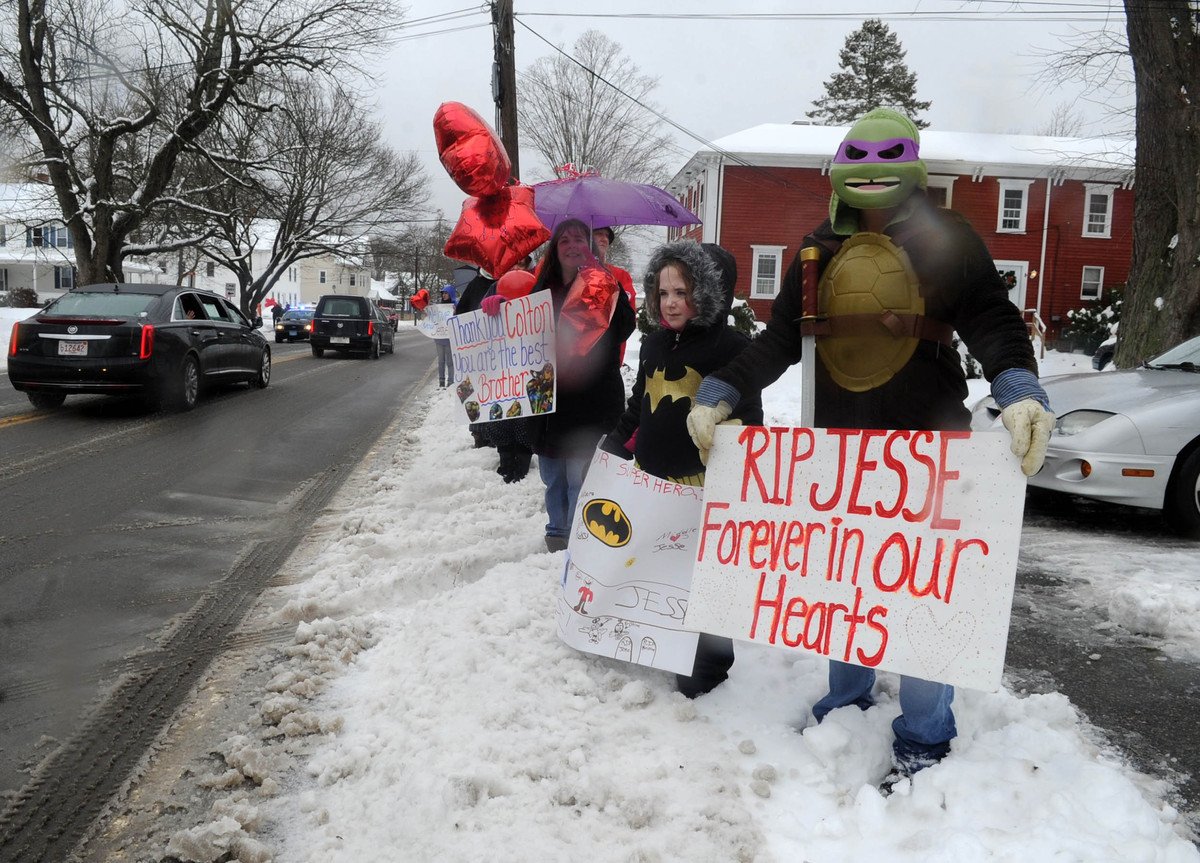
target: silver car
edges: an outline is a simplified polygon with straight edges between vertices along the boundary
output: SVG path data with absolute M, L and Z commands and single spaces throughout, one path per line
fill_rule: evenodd
M 1200 336 L 1182 343 L 1136 369 L 1055 376 L 1041 380 L 1057 418 L 1043 469 L 1029 480 L 1030 486 L 1116 503 L 1162 510 L 1172 525 L 1187 535 L 1200 536 Z M 997 404 L 989 396 L 974 405 L 972 424 L 974 430 L 1003 430 Z

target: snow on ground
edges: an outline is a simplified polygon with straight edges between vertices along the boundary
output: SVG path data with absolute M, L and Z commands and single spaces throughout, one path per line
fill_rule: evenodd
M 494 472 L 495 451 L 471 448 L 448 391 L 432 390 L 412 423 L 394 427 L 312 533 L 318 538 L 294 555 L 281 621 L 301 621 L 290 660 L 264 695 L 261 735 L 226 741 L 226 764 L 263 787 L 262 807 L 246 807 L 244 796 L 213 810 L 213 820 L 175 838 L 172 847 L 243 848 L 242 859 L 265 859 L 264 842 L 280 861 L 303 863 L 425 861 L 914 861 L 1136 861 L 1170 863 L 1200 860 L 1161 782 L 1136 773 L 1102 745 L 1063 695 L 959 690 L 955 704 L 960 732 L 950 757 L 883 799 L 874 786 L 888 769 L 891 721 L 899 711 L 894 675 L 882 674 L 875 709 L 834 711 L 821 726 L 809 725 L 809 707 L 824 692 L 826 663 L 818 658 L 740 642 L 729 682 L 692 703 L 675 692 L 669 674 L 575 652 L 556 638 L 553 607 L 563 556 L 543 551 L 540 484 L 535 469 L 524 482 L 505 486 Z M 1096 571 L 1086 537 L 1063 538 L 1055 553 L 1074 557 L 1062 575 L 1077 579 L 1081 594 L 1138 617 L 1138 602 Z M 1158 601 L 1195 602 L 1200 556 L 1149 550 L 1142 561 L 1165 586 Z M 766 393 L 767 422 L 787 423 L 800 379 L 795 368 Z M 1182 622 L 1163 634 L 1182 650 L 1200 656 L 1200 636 Z M 1043 373 L 1088 366 L 1088 357 L 1047 355 Z M 264 780 L 272 762 L 294 765 Z

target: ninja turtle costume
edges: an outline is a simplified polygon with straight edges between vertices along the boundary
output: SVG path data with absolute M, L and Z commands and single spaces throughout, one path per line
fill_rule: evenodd
M 951 338 L 956 332 L 980 365 L 1002 407 L 1031 398 L 1049 407 L 1036 376 L 1036 361 L 1022 316 L 1012 303 L 983 242 L 961 215 L 932 205 L 925 195 L 926 169 L 919 157 L 919 130 L 906 116 L 887 109 L 874 109 L 853 125 L 837 151 L 830 174 L 833 188 L 829 218 L 807 237 L 784 279 L 767 327 L 738 358 L 705 379 L 695 399 L 701 405 L 735 404 L 741 393 L 761 391 L 801 358 L 802 336 L 815 334 L 818 357 L 816 365 L 815 426 L 825 428 L 964 430 L 970 426 L 965 373 Z M 953 687 L 902 675 L 900 691 L 901 715 L 893 722 L 895 766 L 906 776 L 944 757 L 956 732 L 952 709 Z M 865 709 L 872 704 L 873 669 L 831 661 L 829 693 L 812 707 L 818 722 L 832 709 L 853 704 Z M 801 259 L 809 247 L 819 251 L 818 316 L 802 322 Z M 863 230 L 864 221 L 883 226 L 877 233 Z

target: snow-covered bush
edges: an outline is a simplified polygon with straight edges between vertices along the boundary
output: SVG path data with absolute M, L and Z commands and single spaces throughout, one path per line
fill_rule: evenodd
M 1067 315 L 1069 322 L 1062 331 L 1063 339 L 1069 339 L 1073 348 L 1089 354 L 1093 353 L 1100 344 L 1117 332 L 1123 299 L 1123 288 L 1116 288 L 1109 291 L 1100 300 L 1091 302 L 1080 309 L 1068 311 Z

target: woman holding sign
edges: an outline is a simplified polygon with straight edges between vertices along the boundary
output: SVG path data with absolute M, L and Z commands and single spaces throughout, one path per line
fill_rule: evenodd
M 603 444 L 604 449 L 628 460 L 632 454 L 641 470 L 679 484 L 702 486 L 705 468 L 686 428 L 686 417 L 703 376 L 727 364 L 749 344 L 749 339 L 727 325 L 737 278 L 736 262 L 728 251 L 717 245 L 683 241 L 660 246 L 651 257 L 644 280 L 646 312 L 654 330 L 642 340 L 637 378 L 625 411 Z M 734 660 L 732 639 L 701 633 L 692 676 L 677 675 L 678 690 L 690 699 L 706 693 L 724 681 Z M 761 399 L 757 393 L 739 401 L 729 421 L 749 425 L 761 425 L 763 418 Z
M 595 278 L 598 265 L 591 248 L 592 231 L 587 224 L 575 218 L 559 222 L 553 233 L 532 293 L 550 290 L 555 314 L 556 339 L 557 387 L 554 412 L 546 415 L 546 425 L 535 449 L 545 492 L 545 503 L 548 519 L 544 535 L 548 551 L 565 550 L 580 487 L 598 441 L 617 421 L 626 395 L 620 371 L 619 349 L 635 327 L 634 311 L 626 301 L 611 303 L 611 318 L 592 314 L 586 331 L 581 331 L 581 318 L 562 315 L 576 277 Z M 616 281 L 605 273 L 614 292 L 619 291 Z

